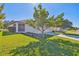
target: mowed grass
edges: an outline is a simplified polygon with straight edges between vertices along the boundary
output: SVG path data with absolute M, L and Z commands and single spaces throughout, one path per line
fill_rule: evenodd
M 12 35 L 0 36 L 0 55 L 3 55 L 1 56 L 6 55 L 4 56 L 9 55 L 11 54 L 9 54 L 10 50 L 15 49 L 15 48 L 27 45 L 31 42 L 35 42 L 39 40 L 36 39 L 22 34 L 14 34 Z
M 79 36 L 79 32 L 78 32 L 75 30 L 70 30 L 63 32 L 66 34 L 77 35 Z
M 67 38 L 56 36 L 52 36 L 54 37 L 50 37 L 49 40 L 51 40 L 53 44 L 53 45 L 52 49 L 51 47 L 52 51 L 51 53 L 55 53 L 53 55 L 63 56 L 61 55 L 66 56 L 79 56 L 79 41 L 77 40 Z
M 77 40 L 72 39 L 68 38 L 61 37 L 57 36 L 53 36 L 48 39 L 50 40 L 60 40 L 67 41 L 73 43 L 79 44 L 79 41 Z
M 65 38 L 57 36 L 53 36 L 47 39 L 49 40 L 46 42 L 41 41 L 42 44 L 40 46 L 39 42 L 37 43 L 32 43 L 26 46 L 23 46 L 13 50 L 11 54 L 14 56 L 18 55 L 17 56 L 19 55 L 22 56 L 28 55 L 26 56 L 79 56 L 79 41 L 67 38 Z
M 79 55 L 79 41 L 67 38 L 60 37 L 56 36 L 51 36 L 53 37 L 48 38 L 48 40 L 47 44 L 40 46 L 37 44 L 39 43 L 35 43 L 39 41 L 39 39 L 33 38 L 32 37 L 21 34 L 15 34 L 17 33 L 11 34 L 11 33 L 8 35 L 1 36 L 0 34 L 0 56 L 9 56 L 16 52 L 16 51 L 19 52 L 15 55 L 28 55 L 27 51 L 30 52 L 29 55 L 35 55 L 33 56 L 38 55 L 45 55 L 60 56 L 73 56 L 71 55 L 75 56 L 73 55 Z M 33 47 L 32 48 L 28 48 L 28 51 L 27 49 L 28 45 L 29 47 Z M 13 53 L 9 53 L 13 50 L 14 50 Z M 42 48 L 40 51 L 39 47 L 41 47 Z M 32 51 L 33 49 L 34 48 L 35 49 L 34 52 Z M 33 42 L 32 43 L 32 44 L 29 43 Z M 33 46 L 35 45 L 35 48 Z M 16 49 L 17 47 L 17 51 Z M 21 48 L 18 48 L 19 47 Z M 42 52 L 44 53 L 41 53 Z

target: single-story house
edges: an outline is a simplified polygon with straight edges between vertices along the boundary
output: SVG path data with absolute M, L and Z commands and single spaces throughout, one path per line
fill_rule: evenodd
M 9 29 L 14 31 L 18 33 L 28 33 L 26 32 L 37 33 L 37 34 L 41 33 L 41 31 L 35 28 L 34 28 L 31 26 L 27 24 L 23 21 L 16 21 L 15 23 L 7 27 L 9 28 Z M 52 30 L 53 29 L 49 28 L 45 30 L 44 33 L 52 32 Z

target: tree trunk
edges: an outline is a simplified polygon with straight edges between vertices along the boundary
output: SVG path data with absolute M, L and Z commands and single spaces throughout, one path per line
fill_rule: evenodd
M 42 38 L 44 38 L 44 30 L 42 30 Z

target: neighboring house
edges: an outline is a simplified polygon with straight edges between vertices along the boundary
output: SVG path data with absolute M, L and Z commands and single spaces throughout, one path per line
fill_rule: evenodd
M 16 22 L 8 27 L 10 31 L 11 30 L 12 30 L 18 33 L 27 33 L 25 32 L 37 33 L 38 34 L 42 32 L 38 30 L 39 29 L 34 28 L 31 26 L 22 21 L 16 21 Z M 52 29 L 51 28 L 47 28 L 49 29 L 45 30 L 45 33 L 52 32 Z

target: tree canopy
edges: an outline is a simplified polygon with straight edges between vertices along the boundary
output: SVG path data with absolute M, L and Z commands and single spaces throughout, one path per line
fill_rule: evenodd
M 3 21 L 5 18 L 5 14 L 3 13 L 4 5 L 5 4 L 1 4 L 0 7 L 0 29 L 4 28 L 3 27 Z
M 34 12 L 33 16 L 35 20 L 35 24 L 37 29 L 39 29 L 43 34 L 46 29 L 48 24 L 48 18 L 49 14 L 47 10 L 44 8 L 43 9 L 41 4 L 39 4 L 37 8 L 35 6 L 34 11 Z

